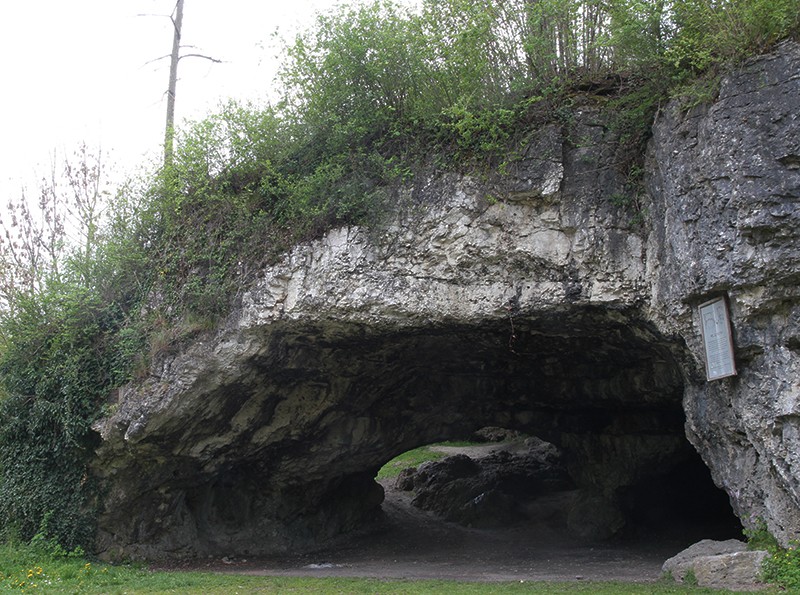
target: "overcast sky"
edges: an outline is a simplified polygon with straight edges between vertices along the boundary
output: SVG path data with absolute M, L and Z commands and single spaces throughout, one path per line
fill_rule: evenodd
M 2 131 L 0 146 L 0 204 L 7 204 L 10 193 L 18 193 L 21 184 L 32 185 L 36 173 L 47 169 L 53 151 L 70 152 L 82 141 L 101 147 L 124 169 L 143 161 L 145 154 L 158 155 L 163 138 L 169 59 L 151 62 L 170 53 L 173 28 L 169 18 L 176 0 L 40 0 L 23 2 L 3 2 L 0 17 L 0 63 Z M 328 10 L 337 2 L 333 0 L 185 0 L 182 44 L 197 46 L 184 51 L 200 52 L 224 61 L 221 65 L 190 57 L 180 62 L 176 120 L 202 117 L 227 97 L 260 101 L 268 97 L 277 67 L 277 45 L 270 36 L 277 29 L 281 36 L 291 40 L 298 29 L 311 25 L 315 12 Z

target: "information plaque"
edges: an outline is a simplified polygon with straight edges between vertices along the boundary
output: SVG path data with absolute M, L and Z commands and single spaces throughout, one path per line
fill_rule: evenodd
M 721 297 L 701 304 L 699 308 L 703 340 L 705 349 L 705 354 L 707 377 L 709 381 L 736 375 L 731 328 L 726 301 Z

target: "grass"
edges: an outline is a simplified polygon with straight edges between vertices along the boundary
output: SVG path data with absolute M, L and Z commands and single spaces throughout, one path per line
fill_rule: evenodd
M 326 593 L 337 594 L 472 594 L 568 594 L 579 593 L 609 595 L 725 593 L 725 592 L 680 585 L 666 581 L 648 584 L 585 581 L 567 582 L 533 582 L 477 583 L 435 580 L 392 580 L 352 578 L 267 577 L 205 572 L 153 572 L 145 568 L 128 565 L 113 566 L 87 560 L 78 556 L 57 556 L 42 549 L 24 545 L 0 545 L 0 593 L 87 594 L 117 595 L 142 593 L 224 595 L 260 593 L 267 594 L 289 593 L 294 594 Z
M 438 452 L 431 450 L 430 446 L 423 446 L 403 453 L 388 462 L 377 472 L 376 479 L 380 480 L 393 478 L 398 476 L 400 472 L 407 468 L 415 467 L 425 462 L 441 459 L 448 455 L 444 453 Z
M 510 583 L 471 583 L 452 581 L 422 581 L 340 578 L 261 577 L 214 573 L 184 572 L 154 572 L 130 566 L 112 566 L 75 559 L 56 559 L 39 554 L 25 563 L 8 566 L 6 557 L 0 551 L 0 561 L 3 567 L 0 592 L 102 594 L 167 593 L 193 594 L 280 593 L 346 593 L 425 594 L 431 593 L 474 594 L 554 593 L 639 594 L 654 594 L 713 593 L 709 590 L 690 588 L 668 583 L 650 584 L 602 583 L 597 582 L 547 583 L 518 582 Z
M 404 469 L 418 466 L 425 462 L 439 460 L 449 455 L 433 450 L 432 447 L 439 446 L 472 446 L 480 444 L 476 442 L 462 441 L 448 441 L 419 447 L 406 452 L 396 457 L 385 464 L 378 472 L 376 479 L 380 480 L 393 478 L 398 476 Z

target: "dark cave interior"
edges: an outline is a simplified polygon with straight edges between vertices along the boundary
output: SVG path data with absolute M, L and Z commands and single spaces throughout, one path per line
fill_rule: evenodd
M 733 512 L 726 493 L 714 485 L 709 470 L 689 444 L 671 460 L 663 461 L 660 468 L 627 485 L 615 487 L 609 498 L 598 499 L 592 490 L 581 489 L 569 474 L 564 453 L 557 447 L 538 438 L 498 428 L 485 428 L 473 435 L 472 440 L 428 445 L 426 449 L 441 457 L 412 467 L 405 467 L 399 475 L 380 481 L 387 488 L 386 500 L 397 499 L 397 490 L 409 493 L 411 505 L 434 514 L 440 519 L 472 528 L 503 529 L 514 527 L 570 536 L 578 543 L 606 542 L 623 543 L 657 539 L 688 545 L 702 539 L 742 539 L 742 525 Z M 583 501 L 588 501 L 595 516 L 587 532 Z M 488 432 L 501 441 L 483 443 Z

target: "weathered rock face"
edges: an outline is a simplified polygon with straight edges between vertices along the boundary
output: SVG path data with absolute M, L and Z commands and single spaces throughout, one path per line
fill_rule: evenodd
M 727 293 L 734 331 L 738 377 L 707 383 L 702 381 L 700 361 L 683 369 L 687 379 L 684 401 L 688 436 L 710 468 L 717 484 L 725 488 L 738 515 L 749 525 L 760 517 L 783 543 L 800 537 L 800 122 L 798 103 L 800 99 L 800 51 L 796 44 L 785 44 L 774 54 L 751 63 L 724 80 L 718 102 L 683 114 L 676 109 L 667 110 L 656 124 L 652 145 L 651 190 L 654 227 L 648 246 L 648 277 L 652 282 L 651 307 L 663 333 L 672 329 L 683 337 L 693 354 L 701 354 L 696 305 L 708 297 Z
M 617 142 L 598 111 L 585 107 L 569 125 L 548 127 L 532 135 L 529 150 L 507 175 L 488 184 L 450 175 L 430 175 L 403 196 L 396 217 L 383 230 L 340 229 L 311 244 L 299 246 L 261 277 L 218 331 L 157 362 L 150 377 L 121 391 L 116 412 L 97 425 L 104 440 L 93 466 L 108 488 L 97 541 L 105 556 L 143 556 L 266 553 L 312 546 L 378 515 L 383 494 L 373 475 L 391 457 L 417 445 L 466 435 L 487 424 L 520 430 L 558 444 L 580 495 L 569 514 L 571 525 L 590 529 L 599 509 L 616 524 L 626 489 L 671 471 L 692 455 L 687 434 L 743 519 L 761 517 L 783 541 L 800 534 L 798 471 L 798 352 L 800 348 L 799 265 L 800 135 L 797 131 L 799 48 L 788 44 L 776 54 L 753 63 L 725 82 L 719 102 L 701 111 L 664 113 L 656 125 L 649 169 L 650 204 L 645 228 L 629 226 L 630 214 L 613 204 L 623 184 L 615 168 Z M 724 291 L 729 296 L 736 333 L 738 378 L 705 382 L 695 305 Z
M 561 463 L 558 451 L 552 444 L 535 439 L 531 447 L 518 446 L 513 453 L 505 448 L 474 460 L 465 454 L 456 454 L 439 461 L 430 461 L 417 468 L 406 468 L 397 479 L 396 487 L 405 491 L 414 491 L 412 505 L 434 513 L 447 520 L 471 527 L 488 528 L 512 525 L 529 520 L 540 513 L 542 500 L 567 499 L 572 495 L 572 485 Z M 556 529 L 565 530 L 565 522 L 558 523 L 553 518 L 547 519 Z M 566 506 L 561 506 L 559 512 L 566 513 Z

